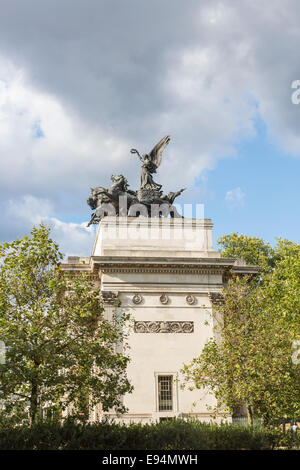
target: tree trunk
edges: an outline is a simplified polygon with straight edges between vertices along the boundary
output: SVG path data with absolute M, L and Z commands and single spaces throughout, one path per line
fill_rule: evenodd
M 253 411 L 251 405 L 247 405 L 247 413 L 248 421 L 251 427 L 253 426 Z
M 263 418 L 263 421 L 264 427 L 268 428 L 270 421 L 269 415 L 267 414 L 265 414 Z
M 29 419 L 29 427 L 31 427 L 34 423 L 36 419 L 38 408 L 38 387 L 36 381 L 33 381 L 32 383 L 30 400 Z

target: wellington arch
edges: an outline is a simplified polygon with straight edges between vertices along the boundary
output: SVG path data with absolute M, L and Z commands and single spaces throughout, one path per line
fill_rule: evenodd
M 215 335 L 215 328 L 218 318 L 214 307 L 219 300 L 223 289 L 232 273 L 252 275 L 257 273 L 257 267 L 246 265 L 242 260 L 222 257 L 213 247 L 212 238 L 213 223 L 210 219 L 181 217 L 172 202 L 182 193 L 183 189 L 164 195 L 161 186 L 152 178 L 161 161 L 163 151 L 170 141 L 169 136 L 165 136 L 150 153 L 141 156 L 136 149 L 132 149 L 132 154 L 137 154 L 142 163 L 141 186 L 137 191 L 129 190 L 127 180 L 123 175 L 112 175 L 112 188 L 92 188 L 92 193 L 87 202 L 93 211 L 89 224 L 98 224 L 93 250 L 90 257 L 70 256 L 62 268 L 67 271 L 85 271 L 90 273 L 99 289 L 102 303 L 108 318 L 118 309 L 131 315 L 134 323 L 128 338 L 131 359 L 127 371 L 128 377 L 134 388 L 133 392 L 124 396 L 123 402 L 128 411 L 123 415 L 118 415 L 112 410 L 103 413 L 100 404 L 91 411 L 90 420 L 95 421 L 105 416 L 125 422 L 147 422 L 177 417 L 193 417 L 207 422 L 213 418 L 210 409 L 214 407 L 215 400 L 208 390 L 189 390 L 180 386 L 182 381 L 180 370 L 195 357 L 199 356 L 207 340 Z

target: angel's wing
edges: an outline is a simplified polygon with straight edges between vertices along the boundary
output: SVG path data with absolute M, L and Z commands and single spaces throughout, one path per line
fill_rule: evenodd
M 162 153 L 163 151 L 170 141 L 170 136 L 167 135 L 161 139 L 155 146 L 150 153 L 149 156 L 151 160 L 156 166 L 157 168 L 160 164 L 162 159 Z

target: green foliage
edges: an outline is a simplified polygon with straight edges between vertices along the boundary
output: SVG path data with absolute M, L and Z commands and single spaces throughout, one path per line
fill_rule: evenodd
M 22 427 L 0 430 L 0 449 L 27 450 L 31 449 L 46 450 L 56 449 L 65 450 L 150 450 L 215 450 L 222 449 L 226 450 L 251 449 L 272 449 L 278 445 L 283 436 L 277 431 L 265 430 L 261 428 L 240 427 L 227 424 L 218 425 L 202 423 L 198 421 L 171 420 L 160 423 L 123 425 L 114 423 L 100 422 L 94 424 L 80 425 L 68 421 L 61 425 L 55 422 L 51 423 L 39 423 L 30 428 Z
M 5 364 L 0 364 L 0 399 L 8 406 L 14 403 L 29 405 L 30 418 L 33 423 L 38 417 L 38 410 L 45 406 L 54 411 L 62 410 L 72 403 L 73 413 L 79 413 L 82 409 L 100 402 L 105 411 L 114 406 L 121 412 L 125 410 L 121 401 L 121 395 L 132 390 L 125 373 L 129 358 L 126 354 L 126 335 L 124 331 L 128 317 L 124 315 L 113 317 L 112 321 L 106 320 L 100 304 L 98 291 L 87 273 L 80 273 L 73 276 L 61 270 L 60 263 L 62 257 L 56 244 L 51 240 L 48 227 L 43 226 L 33 228 L 31 236 L 0 246 L 0 253 L 2 260 L 0 267 L 0 326 L 1 338 L 6 346 L 6 357 Z M 123 352 L 118 351 L 117 344 L 123 344 Z
M 208 341 L 200 356 L 184 367 L 183 371 L 186 381 L 191 383 L 193 387 L 199 388 L 208 387 L 214 394 L 217 399 L 217 410 L 233 412 L 237 407 L 246 404 L 250 423 L 255 415 L 263 418 L 265 424 L 269 424 L 284 416 L 294 417 L 300 414 L 300 365 L 292 361 L 292 344 L 300 338 L 300 244 L 278 239 L 274 249 L 260 239 L 234 234 L 222 237 L 221 244 L 224 249 L 223 256 L 238 256 L 253 264 L 259 264 L 261 268 L 260 282 L 246 277 L 232 277 L 223 291 L 224 302 L 215 308 L 215 320 L 219 319 L 215 329 L 215 337 Z
M 275 254 L 274 250 L 269 243 L 264 242 L 262 239 L 254 237 L 249 237 L 235 232 L 230 235 L 223 236 L 218 239 L 218 243 L 221 248 L 221 256 L 227 258 L 240 258 L 250 265 L 259 265 L 263 271 L 268 272 L 274 267 L 275 261 Z
M 296 433 L 289 430 L 287 432 L 283 433 L 278 433 L 278 447 L 282 448 L 293 449 L 300 449 L 300 436 L 299 429 Z
M 1 404 L 0 409 L 0 429 L 9 428 L 13 426 L 20 425 L 20 423 L 24 424 L 28 423 L 28 414 L 26 411 L 26 406 L 22 400 L 16 399 L 15 403 L 12 400 L 5 403 L 7 404 Z

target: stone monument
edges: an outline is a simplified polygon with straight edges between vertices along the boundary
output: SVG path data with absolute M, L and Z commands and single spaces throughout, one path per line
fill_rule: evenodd
M 155 146 L 149 154 L 140 155 L 136 149 L 131 149 L 131 154 L 137 154 L 142 163 L 141 180 L 141 184 L 140 189 L 133 191 L 128 189 L 128 180 L 122 175 L 112 175 L 111 179 L 113 183 L 109 189 L 102 187 L 91 188 L 91 195 L 87 200 L 88 205 L 95 211 L 92 215 L 88 225 L 100 223 L 99 222 L 104 215 L 127 216 L 144 216 L 149 217 L 167 215 L 174 217 L 180 217 L 176 209 L 173 205 L 174 200 L 185 190 L 183 189 L 164 195 L 161 189 L 161 185 L 154 182 L 152 174 L 155 173 L 162 160 L 162 152 L 168 144 L 170 140 L 170 136 L 165 136 Z
M 141 188 L 136 191 L 128 190 L 127 180 L 121 175 L 112 177 L 113 185 L 108 189 L 101 187 L 93 188 L 88 203 L 94 211 L 89 223 L 99 223 L 91 258 L 69 257 L 68 262 L 62 267 L 66 270 L 81 270 L 91 272 L 100 288 L 102 302 L 108 318 L 117 307 L 131 314 L 134 323 L 129 338 L 131 360 L 128 367 L 128 377 L 134 387 L 133 393 L 124 396 L 124 405 L 129 409 L 125 415 L 117 416 L 113 410 L 103 414 L 100 405 L 93 412 L 90 420 L 96 420 L 105 415 L 120 421 L 146 422 L 181 416 L 196 417 L 207 422 L 212 418 L 208 407 L 214 405 L 214 397 L 206 390 L 198 391 L 182 390 L 180 369 L 199 355 L 206 341 L 214 335 L 215 316 L 214 305 L 219 301 L 222 289 L 227 281 L 231 271 L 241 274 L 257 273 L 256 267 L 246 266 L 241 260 L 221 258 L 219 252 L 214 251 L 212 244 L 212 223 L 210 219 L 200 219 L 182 218 L 173 206 L 174 200 L 183 190 L 164 196 L 160 185 L 152 179 L 161 161 L 162 152 L 171 139 L 166 135 L 150 153 L 142 156 L 133 148 L 132 153 L 137 154 L 142 161 Z

